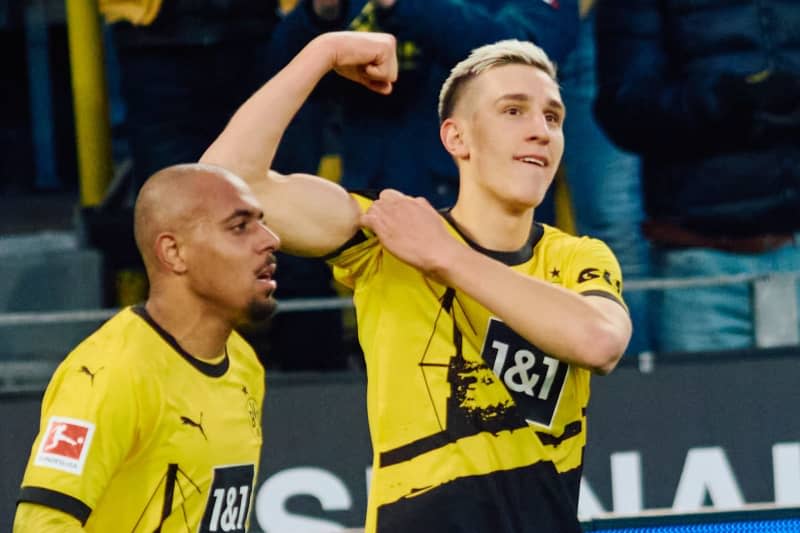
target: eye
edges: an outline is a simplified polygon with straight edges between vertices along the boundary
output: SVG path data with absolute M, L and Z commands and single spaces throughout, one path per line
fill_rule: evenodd
M 560 115 L 556 113 L 546 113 L 545 116 L 547 122 L 553 124 L 558 125 L 560 124 L 562 119 Z
M 522 110 L 520 107 L 516 106 L 510 106 L 508 107 L 507 107 L 503 110 L 504 114 L 510 115 L 513 116 L 517 116 L 522 114 Z
M 243 221 L 233 226 L 231 229 L 234 233 L 243 233 L 247 229 L 248 223 L 247 221 Z

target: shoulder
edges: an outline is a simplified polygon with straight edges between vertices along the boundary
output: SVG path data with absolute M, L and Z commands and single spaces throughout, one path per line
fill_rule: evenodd
M 540 242 L 543 248 L 552 253 L 561 253 L 566 255 L 573 254 L 607 254 L 613 256 L 613 253 L 607 244 L 599 239 L 588 236 L 576 236 L 565 232 L 555 227 L 545 224 L 540 224 L 543 228 L 543 234 Z
M 154 370 L 153 365 L 157 363 L 159 354 L 165 344 L 149 325 L 130 308 L 126 308 L 115 315 L 73 349 L 58 368 L 60 373 L 82 375 L 90 378 L 93 383 L 107 382 L 110 392 L 116 387 L 127 388 L 143 381 L 148 381 L 147 377 L 153 375 Z M 102 371 L 103 379 L 95 379 L 91 376 L 99 376 Z
M 138 330 L 145 324 L 140 324 L 141 320 L 134 314 L 130 308 L 126 308 L 114 315 L 100 327 L 75 347 L 65 361 L 96 362 L 100 361 L 111 366 L 120 364 L 129 357 L 132 352 L 136 351 L 143 340 L 142 332 Z
M 144 364 L 151 359 L 148 349 L 141 349 L 141 344 L 146 338 L 147 331 L 136 324 L 136 316 L 127 309 L 114 316 L 73 350 L 58 367 L 48 386 L 43 400 L 42 411 L 51 415 L 65 416 L 97 423 L 101 420 L 116 419 L 121 424 L 134 423 L 137 417 L 138 408 L 143 400 L 158 403 L 160 396 L 160 377 L 163 373 L 149 368 Z

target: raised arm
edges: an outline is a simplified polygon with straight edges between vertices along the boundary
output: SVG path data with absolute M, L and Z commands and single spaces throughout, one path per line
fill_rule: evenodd
M 381 94 L 389 94 L 397 75 L 397 63 L 394 37 L 387 34 L 356 32 L 335 32 L 321 35 L 310 42 L 291 62 L 255 93 L 238 109 L 224 130 L 201 157 L 200 162 L 224 167 L 242 177 L 253 189 L 264 208 L 266 223 L 280 235 L 285 251 L 302 255 L 322 255 L 333 250 L 352 236 L 359 226 L 359 209 L 344 189 L 329 181 L 311 175 L 296 175 L 282 176 L 270 169 L 275 152 L 286 127 L 315 86 L 325 74 L 332 70 Z

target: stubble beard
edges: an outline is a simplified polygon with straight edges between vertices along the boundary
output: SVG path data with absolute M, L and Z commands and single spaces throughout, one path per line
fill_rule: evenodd
M 277 306 L 276 300 L 271 295 L 266 301 L 262 300 L 252 300 L 248 306 L 245 316 L 245 322 L 249 324 L 257 324 L 263 322 L 272 317 L 276 310 Z

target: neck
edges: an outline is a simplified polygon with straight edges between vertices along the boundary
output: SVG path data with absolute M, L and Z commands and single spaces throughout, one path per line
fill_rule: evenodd
M 155 322 L 170 334 L 186 352 L 201 360 L 214 360 L 224 353 L 225 344 L 233 329 L 233 325 L 231 321 L 220 316 L 219 312 L 209 308 L 208 304 L 204 304 L 195 299 L 152 289 L 144 307 Z
M 503 206 L 500 201 L 495 198 L 486 198 L 486 195 L 470 194 L 468 190 L 462 189 L 456 203 L 451 212 L 453 218 L 463 233 L 483 248 L 496 251 L 516 251 L 528 241 L 533 221 L 534 209 L 514 210 Z

